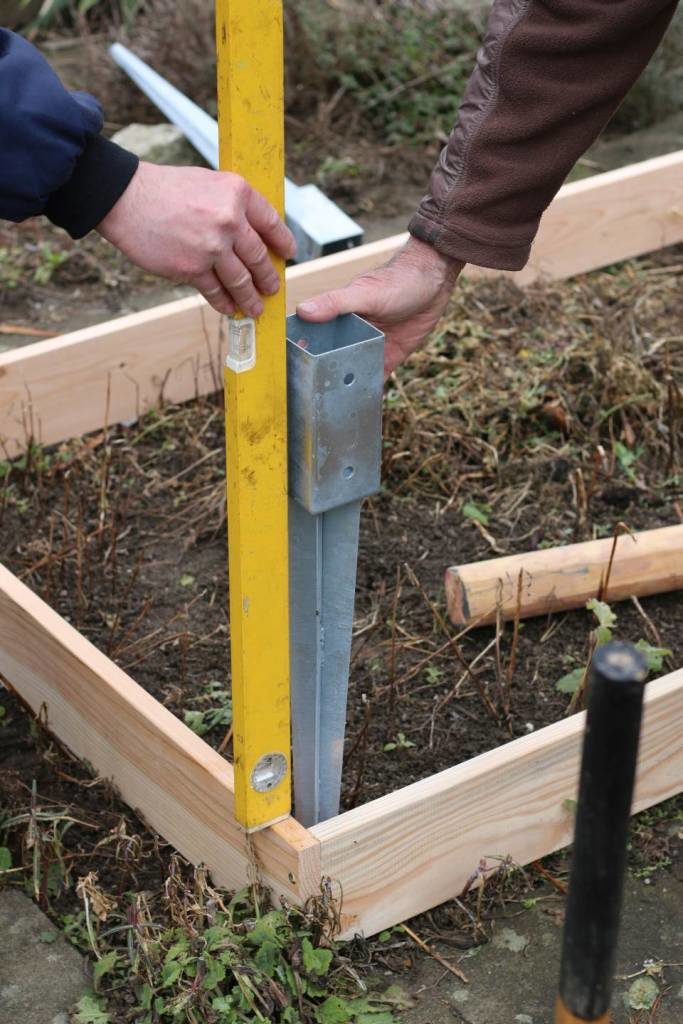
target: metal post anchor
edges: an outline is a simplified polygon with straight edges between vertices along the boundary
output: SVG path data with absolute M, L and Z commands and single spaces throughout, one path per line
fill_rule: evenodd
M 379 489 L 380 480 L 384 337 L 376 328 L 354 315 L 347 315 L 325 324 L 310 324 L 293 315 L 287 318 L 290 590 L 290 631 L 294 794 L 296 818 L 306 827 L 336 815 L 339 810 L 353 616 L 361 500 Z

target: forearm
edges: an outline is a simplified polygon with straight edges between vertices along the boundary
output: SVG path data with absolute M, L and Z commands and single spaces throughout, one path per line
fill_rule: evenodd
M 4 29 L 0 30 L 0 218 L 17 221 L 43 213 L 75 237 L 83 236 L 103 219 L 127 187 L 138 164 L 136 157 L 102 137 L 102 112 L 93 97 L 68 92 L 37 50 L 24 39 Z
M 655 51 L 677 6 L 677 0 L 497 0 L 490 15 L 486 38 L 460 108 L 458 122 L 432 176 L 429 191 L 410 224 L 410 233 L 453 258 L 499 269 L 520 269 L 525 263 L 542 214 L 573 165 L 606 124 Z

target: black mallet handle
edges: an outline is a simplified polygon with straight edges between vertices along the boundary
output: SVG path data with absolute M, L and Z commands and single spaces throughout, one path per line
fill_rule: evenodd
M 556 1012 L 556 1024 L 604 1023 L 608 1021 L 626 862 L 626 850 L 640 732 L 644 686 L 648 671 L 645 656 L 632 645 L 615 641 L 596 649 L 591 668 L 572 863 L 563 944 L 560 986 Z

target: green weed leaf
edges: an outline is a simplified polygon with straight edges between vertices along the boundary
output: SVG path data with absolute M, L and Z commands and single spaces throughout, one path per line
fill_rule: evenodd
M 597 647 L 598 646 L 602 646 L 610 642 L 611 642 L 613 634 L 611 628 L 604 626 L 598 626 L 594 632 Z
M 181 938 L 170 947 L 165 957 L 165 963 L 169 963 L 189 951 L 189 941 L 185 938 Z
M 308 938 L 304 938 L 302 945 L 304 967 L 307 973 L 316 975 L 320 977 L 326 975 L 332 962 L 333 956 L 332 951 L 325 949 L 315 949 Z
M 119 960 L 119 954 L 115 951 L 110 951 L 104 955 L 101 959 L 96 962 L 93 969 L 93 978 L 95 989 L 98 989 L 100 980 L 115 969 Z
M 205 976 L 203 980 L 203 987 L 208 990 L 217 988 L 220 983 L 225 980 L 226 972 L 225 968 L 220 960 L 212 959 L 207 964 Z
M 219 996 L 212 1001 L 212 1008 L 215 1013 L 219 1014 L 218 1020 L 220 1024 L 238 1024 L 239 1021 L 245 1019 L 239 1016 L 233 1004 L 233 1000 L 229 997 Z
M 152 1005 L 153 990 L 149 984 L 145 983 L 141 987 L 139 995 L 139 1007 L 144 1010 L 150 1010 Z
M 619 441 L 614 442 L 614 453 L 621 469 L 631 482 L 635 482 L 635 473 L 633 468 L 642 454 L 642 449 L 631 450 L 626 445 Z
M 330 996 L 315 1011 L 315 1019 L 318 1024 L 348 1024 L 352 1021 L 353 1013 L 348 1003 L 342 999 L 336 996 Z
M 102 1007 L 100 999 L 92 993 L 86 993 L 79 1001 L 76 1006 L 76 1013 L 74 1019 L 74 1024 L 111 1024 L 111 1019 L 108 1013 Z
M 649 670 L 653 672 L 658 672 L 662 671 L 664 659 L 672 655 L 672 651 L 668 648 L 652 646 L 648 641 L 641 639 L 636 644 L 637 649 L 645 654 L 646 659 Z
M 388 742 L 384 744 L 383 749 L 384 752 L 390 752 L 399 749 L 406 749 L 415 748 L 415 742 L 408 740 L 403 732 L 399 732 L 395 741 Z
M 287 1007 L 283 1012 L 282 1018 L 283 1024 L 301 1024 L 301 1019 L 296 1009 L 292 1007 Z
M 398 1010 L 408 1010 L 416 1005 L 415 999 L 398 984 L 393 984 L 385 991 L 381 997 L 382 1002 L 389 1004 Z
M 271 976 L 280 962 L 280 948 L 277 943 L 268 939 L 261 944 L 256 953 L 254 959 L 257 966 L 267 975 Z
M 444 671 L 436 665 L 429 665 L 425 670 L 425 675 L 429 683 L 435 684 L 439 682 L 444 675 Z
M 284 916 L 282 911 L 272 911 L 262 916 L 255 924 L 253 928 L 249 933 L 247 937 L 247 941 L 250 945 L 258 947 L 269 941 L 274 943 L 279 946 L 281 945 L 280 939 L 278 933 L 278 928 L 282 928 L 286 924 Z
M 205 945 L 207 951 L 212 951 L 234 941 L 235 937 L 228 927 L 224 925 L 215 925 L 208 928 L 202 935 Z
M 617 617 L 608 603 L 599 600 L 594 598 L 587 601 L 586 605 L 586 609 L 594 614 L 600 627 L 608 628 L 614 626 L 617 621 Z
M 489 524 L 489 518 L 490 506 L 486 505 L 479 505 L 472 501 L 467 501 L 462 507 L 462 514 L 467 518 L 479 522 L 485 526 Z
M 208 730 L 208 726 L 205 720 L 205 713 L 198 710 L 185 710 L 183 716 L 184 723 L 194 732 L 199 736 L 203 736 Z
M 165 964 L 162 970 L 160 987 L 164 988 L 172 986 L 177 981 L 181 974 L 183 969 L 183 965 L 175 960 Z
M 556 684 L 556 688 L 559 692 L 572 695 L 576 693 L 582 681 L 585 669 L 582 666 L 573 670 L 560 678 Z

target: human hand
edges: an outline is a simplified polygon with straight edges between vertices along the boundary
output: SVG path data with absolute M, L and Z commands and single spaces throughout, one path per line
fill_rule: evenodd
M 297 312 L 302 319 L 314 322 L 325 322 L 345 313 L 355 313 L 368 319 L 385 334 L 385 377 L 389 374 L 418 347 L 439 321 L 445 310 L 463 263 L 442 255 L 431 246 L 412 237 L 387 265 L 362 275 L 343 288 L 327 292 L 299 304 Z
M 232 314 L 237 308 L 253 318 L 263 313 L 262 295 L 276 294 L 280 280 L 266 247 L 285 259 L 294 256 L 296 249 L 294 238 L 270 203 L 238 175 L 194 167 L 170 167 L 141 162 L 128 187 L 97 229 L 103 236 L 143 269 L 175 281 L 192 284 L 219 313 Z

